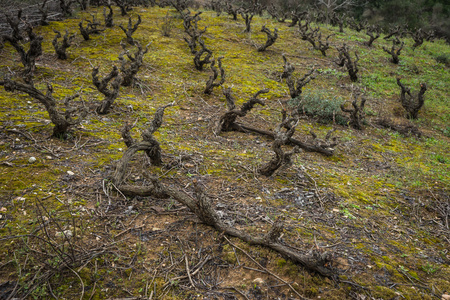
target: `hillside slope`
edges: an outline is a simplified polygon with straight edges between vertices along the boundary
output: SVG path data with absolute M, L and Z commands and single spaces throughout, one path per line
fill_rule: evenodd
M 109 115 L 97 115 L 94 109 L 104 97 L 92 84 L 92 68 L 98 67 L 102 78 L 111 71 L 113 65 L 119 66 L 120 41 L 126 36 L 119 27 L 107 28 L 86 42 L 80 35 L 77 23 L 94 15 L 101 21 L 103 8 L 93 8 L 88 12 L 34 30 L 44 37 L 43 54 L 36 63 L 35 86 L 45 92 L 47 83 L 52 83 L 55 98 L 61 99 L 78 91 L 82 97 L 72 101 L 78 108 L 87 107 L 90 112 L 84 121 L 72 131 L 67 140 L 50 138 L 53 127 L 43 106 L 26 94 L 0 89 L 0 283 L 11 281 L 23 296 L 29 291 L 34 298 L 77 298 L 94 299 L 137 297 L 165 299 L 231 299 L 245 297 L 252 299 L 324 298 L 329 299 L 435 299 L 450 291 L 450 193 L 450 148 L 449 67 L 436 58 L 450 54 L 449 46 L 442 41 L 428 42 L 412 51 L 413 40 L 407 39 L 398 65 L 392 64 L 381 46 L 391 48 L 392 42 L 379 38 L 371 48 L 364 45 L 368 38 L 366 34 L 320 25 L 322 37 L 334 33 L 326 58 L 300 38 L 297 27 L 254 16 L 251 33 L 245 33 L 243 20 L 234 21 L 228 16 L 206 11 L 202 13 L 199 28 L 208 27 L 202 38 L 216 59 L 221 56 L 226 76 L 224 87 L 231 88 L 238 107 L 260 90 L 268 88 L 264 106 L 257 106 L 238 122 L 255 128 L 273 131 L 280 122 L 282 110 L 299 110 L 300 118 L 294 138 L 311 143 L 311 129 L 322 140 L 333 127 L 339 142 L 332 156 L 303 151 L 293 157 L 293 165 L 279 170 L 270 177 L 260 176 L 256 170 L 272 158 L 272 140 L 254 133 L 230 132 L 215 134 L 216 123 L 226 110 L 225 98 L 220 87 L 204 95 L 205 84 L 212 72 L 207 66 L 202 72 L 195 69 L 179 14 L 173 8 L 133 8 L 129 13 L 134 23 L 138 13 L 143 19 L 133 37 L 149 49 L 135 87 L 122 87 Z M 110 180 L 117 162 L 127 148 L 120 135 L 124 124 L 136 124 L 131 134 L 136 140 L 149 125 L 157 108 L 174 102 L 166 109 L 162 126 L 154 135 L 161 144 L 163 167 L 152 166 L 144 153 L 135 154 L 127 174 L 127 183 L 148 186 L 152 176 L 191 195 L 193 181 L 201 184 L 225 223 L 256 236 L 266 233 L 278 217 L 284 218 L 285 227 L 280 241 L 305 254 L 314 249 L 332 254 L 330 266 L 336 274 L 334 280 L 312 273 L 271 250 L 225 236 L 199 221 L 194 214 L 174 200 L 140 196 L 125 197 Z M 427 83 L 426 100 L 417 120 L 409 121 L 399 101 L 400 90 L 396 82 L 397 76 L 417 94 L 421 82 Z M 352 100 L 357 88 L 367 98 L 364 130 L 350 129 L 347 117 L 338 106 Z M 316 77 L 306 85 L 301 98 L 291 100 L 284 78 L 282 53 L 295 68 L 294 76 L 298 79 L 314 67 Z M 347 73 L 334 62 L 343 43 L 359 55 L 359 82 L 351 82 Z M 1 51 L 0 75 L 19 79 L 22 68 L 18 54 L 6 43 Z M 77 35 L 65 61 L 57 60 L 51 42 L 55 34 L 53 30 L 66 30 Z M 388 118 L 395 124 L 412 125 L 420 128 L 421 136 L 406 136 L 376 124 L 380 118 Z M 263 53 L 256 48 L 265 43 L 266 35 L 260 31 L 263 24 L 270 29 L 278 28 L 279 39 Z M 129 17 L 121 17 L 119 9 L 114 8 L 115 23 L 126 25 Z M 163 36 L 161 30 L 164 22 L 172 26 L 169 36 Z M 0 293 L 9 289 L 1 285 Z

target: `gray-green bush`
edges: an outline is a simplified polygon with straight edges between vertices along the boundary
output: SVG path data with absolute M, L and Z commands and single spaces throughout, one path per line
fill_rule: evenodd
M 290 100 L 289 103 L 292 107 L 296 108 L 300 114 L 303 114 L 312 117 L 317 118 L 317 121 L 321 123 L 331 123 L 335 122 L 336 124 L 345 125 L 347 124 L 348 120 L 341 112 L 340 105 L 343 101 L 338 97 L 326 94 L 325 92 L 304 92 L 301 96 Z

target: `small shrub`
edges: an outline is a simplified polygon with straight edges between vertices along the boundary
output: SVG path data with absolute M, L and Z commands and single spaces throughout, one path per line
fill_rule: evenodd
M 438 271 L 439 269 L 439 267 L 437 267 L 427 262 L 427 264 L 426 265 L 422 265 L 421 267 L 422 271 L 426 272 L 429 275 L 434 273 Z
M 167 12 L 161 23 L 159 25 L 162 35 L 166 37 L 170 37 L 172 31 L 174 27 L 174 25 L 173 18 L 169 16 L 169 13 Z
M 409 64 L 405 62 L 404 64 L 401 60 L 399 64 L 401 66 L 401 70 L 407 72 L 414 74 L 418 74 L 417 75 L 421 73 L 421 71 L 420 69 L 416 64 L 412 63 Z
M 440 54 L 442 55 L 438 55 L 435 59 L 438 63 L 442 63 L 443 64 L 447 67 L 449 67 L 450 65 L 450 54 Z
M 342 114 L 341 110 L 340 105 L 343 101 L 339 97 L 328 95 L 324 93 L 315 93 L 305 92 L 302 96 L 290 100 L 290 105 L 297 108 L 299 112 L 311 117 L 317 118 L 318 122 L 326 124 L 334 122 L 341 125 L 346 125 L 348 121 L 346 117 Z

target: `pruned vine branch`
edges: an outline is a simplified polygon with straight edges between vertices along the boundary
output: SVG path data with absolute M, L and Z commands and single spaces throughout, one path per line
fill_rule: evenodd
M 133 86 L 136 82 L 136 75 L 139 71 L 140 67 L 144 64 L 143 59 L 144 55 L 148 52 L 148 48 L 150 44 L 147 44 L 145 49 L 141 46 L 139 42 L 135 41 L 135 45 L 137 48 L 134 54 L 130 53 L 130 51 L 125 49 L 124 45 L 122 44 L 124 50 L 119 56 L 119 60 L 121 63 L 120 72 L 121 70 L 121 75 L 123 79 L 121 85 L 124 86 Z
M 379 28 L 375 26 L 369 26 L 366 31 L 366 35 L 370 36 L 369 37 L 369 40 L 366 42 L 364 42 L 365 45 L 369 47 L 372 47 L 373 42 L 380 37 L 380 35 Z
M 205 45 L 204 41 L 201 39 L 197 40 L 201 47 L 202 48 L 196 51 L 193 59 L 195 68 L 200 71 L 202 71 L 205 64 L 206 65 L 212 63 L 213 60 L 211 60 L 212 55 L 213 55 L 212 51 L 208 49 Z
M 237 123 L 236 125 L 236 119 L 239 117 L 243 117 L 247 115 L 254 107 L 257 104 L 264 106 L 265 104 L 263 99 L 258 99 L 261 94 L 269 93 L 269 89 L 264 89 L 257 92 L 246 102 L 242 105 L 240 109 L 236 109 L 235 100 L 231 93 L 231 88 L 226 88 L 223 92 L 226 98 L 226 100 L 228 111 L 223 114 L 220 118 L 215 130 L 215 134 L 217 135 L 224 131 L 230 131 L 234 130 L 239 131 L 243 131 Z
M 103 10 L 103 14 L 105 22 L 105 27 L 110 28 L 114 27 L 113 10 L 110 4 L 108 3 L 104 8 Z M 106 11 L 106 7 L 107 8 L 109 9 L 109 13 L 107 15 Z
M 383 49 L 384 51 L 392 56 L 390 60 L 392 63 L 397 64 L 399 63 L 399 55 L 400 55 L 404 45 L 404 41 L 403 43 L 402 41 L 400 47 L 396 48 L 396 42 L 397 41 L 393 40 L 393 44 L 391 49 L 390 50 L 386 48 L 383 45 Z
M 123 183 L 126 171 L 130 160 L 135 153 L 139 151 L 144 151 L 149 158 L 152 165 L 159 166 L 162 164 L 160 144 L 153 135 L 161 126 L 163 121 L 164 112 L 166 108 L 175 105 L 171 103 L 158 108 L 150 125 L 142 134 L 142 141 L 138 142 L 134 141 L 129 133 L 132 127 L 127 124 L 125 126 L 122 130 L 122 136 L 128 148 L 121 159 L 118 163 L 113 177 L 113 181 L 117 186 L 121 186 Z
M 258 173 L 265 176 L 270 176 L 282 166 L 289 167 L 292 163 L 291 157 L 296 153 L 299 153 L 299 147 L 295 146 L 292 150 L 287 152 L 283 151 L 282 146 L 288 144 L 294 133 L 296 127 L 298 123 L 298 119 L 292 118 L 287 118 L 286 112 L 284 109 L 282 112 L 282 119 L 280 123 L 275 130 L 274 136 L 274 140 L 272 144 L 272 149 L 275 155 L 266 163 L 258 169 Z
M 125 16 L 129 13 L 127 12 L 132 10 L 131 6 L 130 8 L 130 3 L 129 5 L 128 0 L 113 0 L 120 9 L 121 11 L 121 16 Z
M 10 92 L 19 91 L 27 94 L 44 105 L 54 126 L 52 136 L 65 139 L 70 128 L 80 123 L 84 119 L 88 112 L 86 108 L 82 108 L 70 107 L 70 102 L 74 99 L 80 96 L 78 93 L 71 96 L 68 96 L 64 98 L 65 111 L 58 111 L 57 102 L 53 95 L 53 88 L 51 84 L 47 84 L 47 91 L 45 94 L 30 84 L 25 84 L 6 78 L 2 81 L 0 81 L 0 85 L 4 86 L 5 90 Z M 73 117 L 78 110 L 78 116 L 75 120 Z
M 23 78 L 26 83 L 32 84 L 33 75 L 36 68 L 35 62 L 37 58 L 42 55 L 42 45 L 43 37 L 38 35 L 34 33 L 31 25 L 27 23 L 25 29 L 28 36 L 29 42 L 29 48 L 26 52 L 22 44 L 14 32 L 11 36 L 7 35 L 3 35 L 3 39 L 9 42 L 19 54 L 22 63 L 24 67 Z
M 365 116 L 364 108 L 367 98 L 364 96 L 361 97 L 361 101 L 358 105 L 358 97 L 360 96 L 360 92 L 356 91 L 353 94 L 352 108 L 346 108 L 345 103 L 341 105 L 341 109 L 342 111 L 350 114 L 350 120 L 349 125 L 354 128 L 360 130 L 364 129 L 363 128 L 363 123 Z
M 286 78 L 286 83 L 288 86 L 291 98 L 296 98 L 300 96 L 302 92 L 304 86 L 305 86 L 312 80 L 316 77 L 312 74 L 314 74 L 315 70 L 314 68 L 307 72 L 303 77 L 296 80 L 292 78 L 292 75 L 295 70 L 294 66 L 288 62 L 286 56 L 283 54 L 284 65 L 283 70 L 282 78 Z
M 113 103 L 118 96 L 121 84 L 123 79 L 119 74 L 118 68 L 115 65 L 112 70 L 104 79 L 100 80 L 98 76 L 99 71 L 99 67 L 94 67 L 92 73 L 92 77 L 93 83 L 97 90 L 103 94 L 106 97 L 96 109 L 98 114 L 107 114 Z M 112 90 L 108 89 L 108 85 L 110 81 L 112 81 L 111 86 Z
M 402 106 L 406 110 L 407 114 L 407 118 L 412 119 L 417 119 L 419 110 L 421 109 L 424 104 L 425 99 L 424 95 L 427 89 L 426 83 L 420 83 L 420 89 L 417 95 L 413 95 L 410 88 L 405 86 L 401 83 L 400 78 L 397 78 L 397 84 L 401 89 L 401 93 L 400 98 Z
M 71 45 L 72 40 L 74 39 L 76 35 L 74 34 L 73 34 L 69 36 L 68 30 L 66 30 L 65 36 L 64 34 L 61 44 L 57 41 L 62 37 L 61 33 L 57 30 L 53 30 L 56 34 L 56 35 L 52 42 L 52 46 L 53 45 L 58 58 L 59 59 L 63 60 L 67 59 L 67 56 L 66 49 L 70 47 Z
M 225 72 L 222 66 L 222 61 L 223 57 L 220 57 L 216 60 L 218 61 L 218 66 L 219 70 L 218 70 L 215 66 L 215 59 L 212 59 L 210 66 L 210 68 L 213 73 L 210 77 L 206 84 L 206 87 L 204 91 L 205 94 L 211 94 L 214 88 L 217 87 L 221 86 L 225 81 Z M 220 69 L 220 76 L 221 78 L 219 82 L 213 82 L 218 78 Z
M 350 55 L 349 50 L 346 44 L 344 43 L 342 47 L 337 49 L 339 53 L 339 57 L 337 61 L 335 61 L 336 64 L 341 67 L 345 66 L 350 77 L 351 81 L 355 82 L 359 79 L 357 74 L 359 70 L 358 67 L 359 56 L 355 50 L 355 55 L 356 59 L 353 60 Z
M 87 23 L 85 27 L 83 25 L 83 20 L 79 22 L 79 25 L 80 31 L 85 41 L 86 40 L 90 40 L 90 35 L 93 34 L 98 34 L 105 30 L 97 27 L 101 25 L 99 21 L 97 21 L 95 16 L 93 14 L 92 19 L 92 21 L 88 20 L 87 19 Z
M 245 32 L 249 33 L 251 30 L 251 22 L 254 16 L 253 12 L 252 12 L 249 10 L 241 10 L 240 13 L 245 22 L 245 28 L 244 32 Z
M 276 27 L 273 32 L 273 34 L 264 24 L 260 32 L 263 32 L 267 35 L 267 39 L 266 43 L 258 48 L 258 52 L 262 52 L 266 50 L 269 47 L 274 44 L 278 37 L 278 30 Z
M 135 42 L 132 36 L 134 32 L 138 29 L 138 27 L 141 23 L 142 22 L 141 17 L 140 15 L 136 15 L 138 16 L 138 19 L 134 25 L 133 25 L 131 17 L 130 16 L 126 30 L 125 28 L 121 23 L 119 26 L 125 34 L 126 36 L 126 41 L 131 45 L 135 45 Z

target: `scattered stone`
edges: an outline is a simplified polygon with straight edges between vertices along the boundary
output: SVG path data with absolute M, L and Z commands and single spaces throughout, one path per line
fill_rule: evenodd
M 7 208 L 5 207 L 1 207 L 0 210 L 0 212 L 6 212 L 7 210 Z
M 75 173 L 71 171 L 67 171 L 67 174 L 71 176 L 75 175 L 73 174 Z
M 46 159 L 50 160 L 53 159 L 51 156 L 46 156 Z
M 33 163 L 36 162 L 36 158 L 34 157 L 30 157 L 28 161 L 29 163 Z
M 126 212 L 125 210 L 124 214 L 128 214 L 135 213 L 134 209 L 133 211 L 134 206 L 128 206 Z
M 258 285 L 263 285 L 265 282 L 263 279 L 259 278 L 255 278 L 253 281 L 253 283 L 260 284 Z
M 60 237 L 72 237 L 73 235 L 72 231 L 70 230 L 65 230 L 62 232 L 57 232 L 56 231 L 55 236 Z

